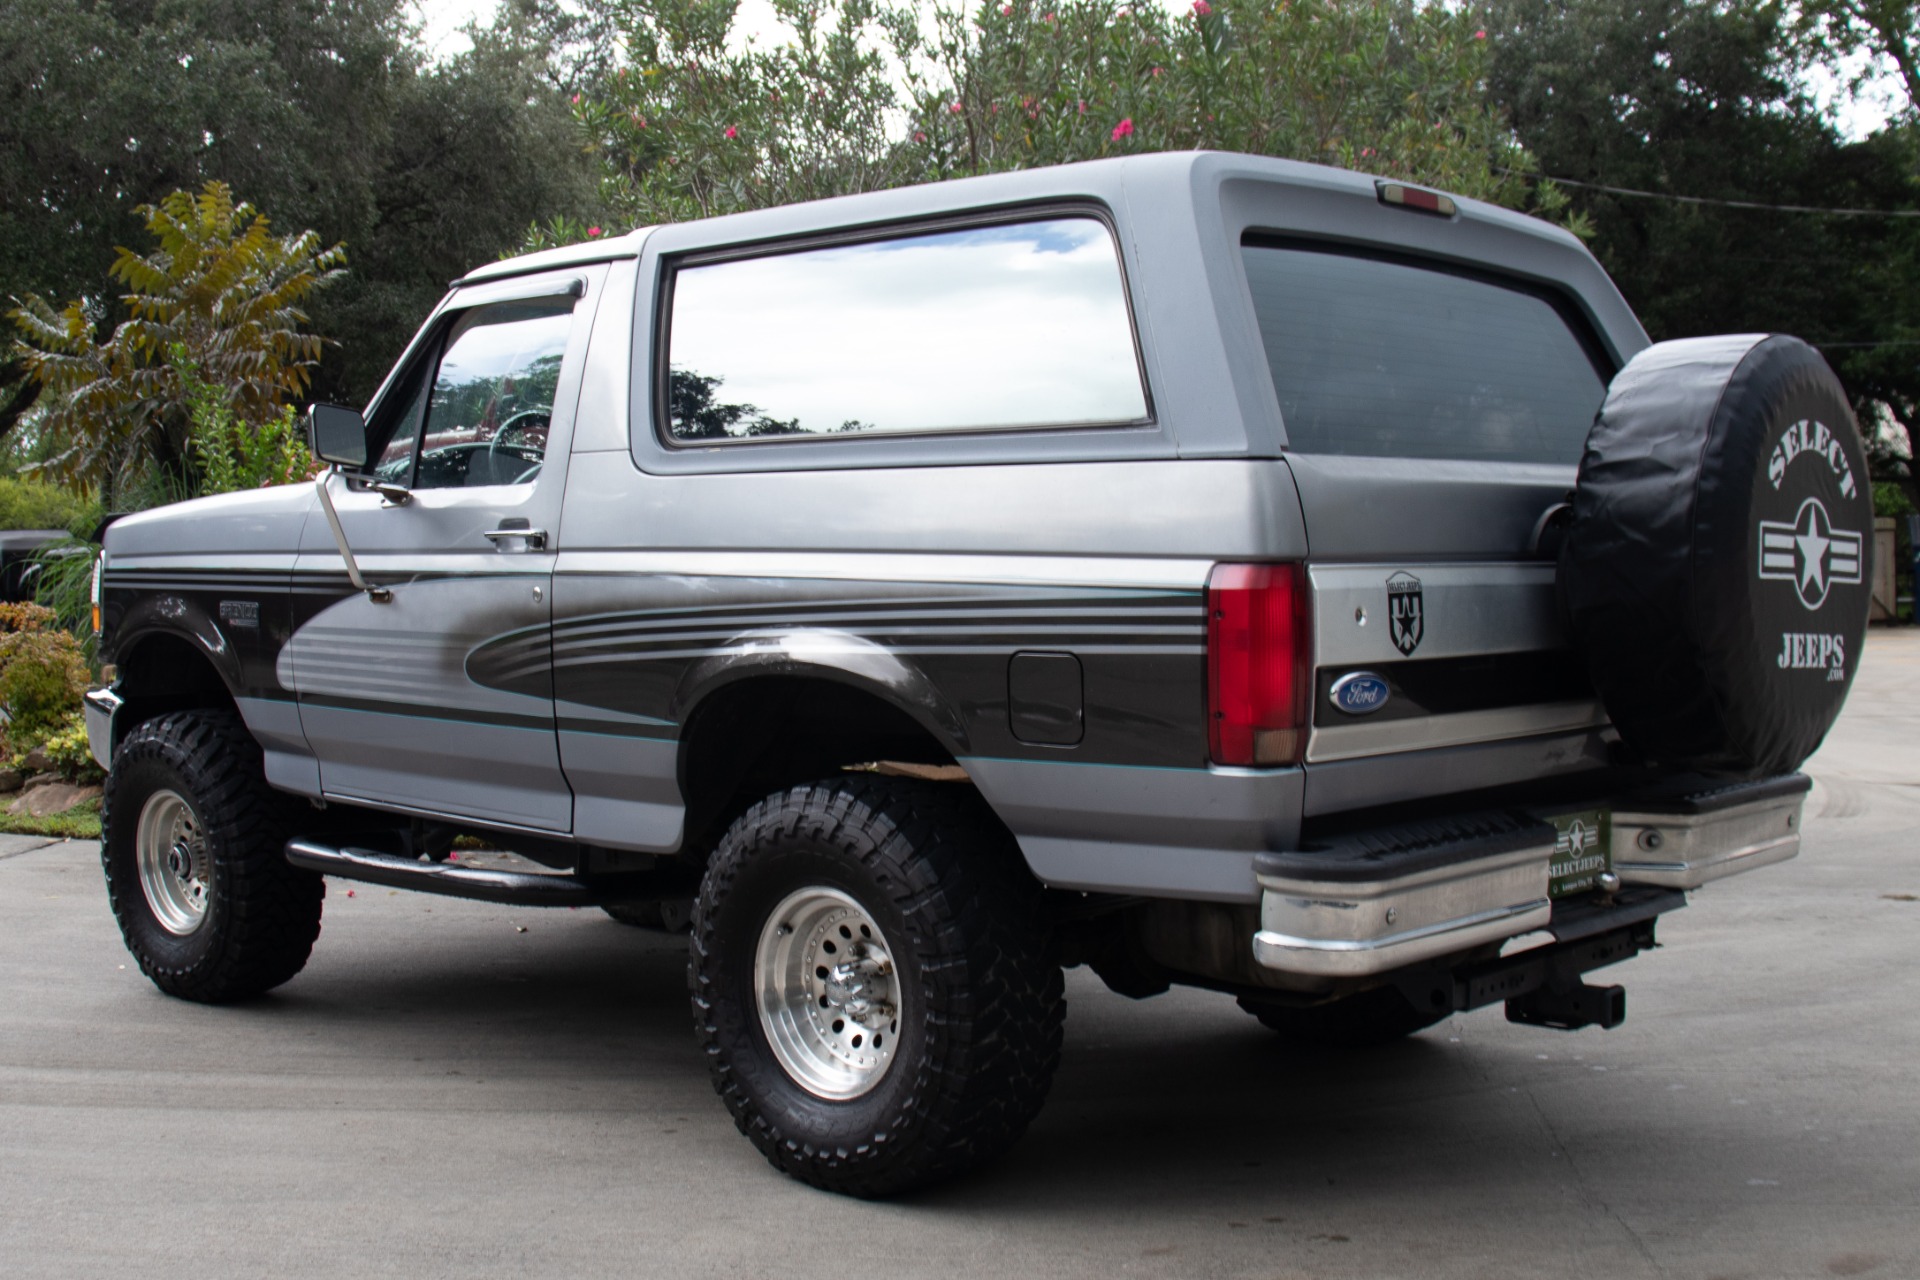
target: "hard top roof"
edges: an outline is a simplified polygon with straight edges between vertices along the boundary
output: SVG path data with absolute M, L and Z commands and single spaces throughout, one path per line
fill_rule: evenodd
M 743 242 L 814 230 L 827 226 L 885 222 L 900 218 L 1056 199 L 1100 199 L 1116 207 L 1124 200 L 1163 198 L 1189 202 L 1202 192 L 1238 178 L 1375 201 L 1377 177 L 1349 170 L 1240 153 L 1186 151 L 1104 159 L 889 189 L 703 219 L 697 224 Z M 562 267 L 637 257 L 651 228 L 644 227 L 626 233 L 485 264 L 454 283 L 467 285 Z M 1509 230 L 1575 245 L 1579 242 L 1562 228 L 1485 202 L 1455 196 L 1459 219 L 1499 225 Z

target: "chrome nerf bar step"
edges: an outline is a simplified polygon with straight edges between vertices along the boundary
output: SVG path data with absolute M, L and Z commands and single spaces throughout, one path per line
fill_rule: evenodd
M 502 904 L 533 907 L 597 906 L 609 903 L 685 897 L 693 891 L 689 876 L 677 870 L 609 874 L 587 878 L 564 872 L 532 873 L 466 866 L 455 863 L 427 862 L 400 854 L 358 847 L 337 847 L 306 839 L 293 839 L 286 845 L 286 858 L 292 865 L 333 877 Z

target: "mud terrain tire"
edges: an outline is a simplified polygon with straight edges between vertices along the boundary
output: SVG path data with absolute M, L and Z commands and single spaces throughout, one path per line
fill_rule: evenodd
M 223 1003 L 256 995 L 288 981 L 304 967 L 319 932 L 324 894 L 323 877 L 291 866 L 284 858 L 286 799 L 264 783 L 259 747 L 231 712 L 197 710 L 170 714 L 138 725 L 116 752 L 104 795 L 102 859 L 111 905 L 129 950 L 153 984 L 171 995 L 204 1003 Z M 185 810 L 190 849 L 180 855 L 193 872 L 173 881 L 177 894 L 169 904 L 164 868 L 148 869 L 163 881 L 157 890 L 144 884 L 138 847 L 144 815 Z M 170 910 L 176 923 L 170 928 L 162 916 Z M 192 892 L 177 892 L 190 879 Z
M 1791 772 L 1819 745 L 1843 703 L 1860 659 L 1870 592 L 1872 500 L 1866 461 L 1847 397 L 1820 353 L 1795 338 L 1737 334 L 1656 344 L 1635 356 L 1615 378 L 1586 444 L 1560 567 L 1560 584 L 1570 627 L 1606 709 L 1625 741 L 1645 762 L 1741 778 Z
M 804 785 L 762 800 L 730 827 L 714 855 L 695 906 L 690 972 L 693 1012 L 715 1085 L 741 1130 L 777 1169 L 819 1188 L 864 1197 L 890 1196 L 945 1179 L 991 1160 L 1013 1144 L 1041 1108 L 1059 1059 L 1065 1006 L 1062 974 L 1052 954 L 1042 897 L 1010 838 L 970 788 L 889 778 L 860 778 Z M 785 925 L 789 904 L 810 894 L 845 895 L 890 951 L 896 1024 L 870 1023 L 893 1038 L 890 1061 L 855 1096 L 830 1097 L 801 1083 L 769 1038 L 781 1034 L 760 1003 L 770 939 L 807 936 L 808 924 Z

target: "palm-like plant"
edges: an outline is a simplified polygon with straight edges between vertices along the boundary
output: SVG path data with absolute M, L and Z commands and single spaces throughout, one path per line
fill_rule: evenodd
M 37 296 L 20 301 L 11 315 L 21 335 L 20 355 L 51 401 L 41 425 L 61 446 L 39 466 L 53 477 L 111 498 L 147 466 L 189 480 L 197 464 L 191 440 L 195 387 L 217 387 L 234 419 L 255 426 L 276 420 L 283 406 L 305 392 L 323 340 L 305 331 L 304 298 L 343 274 L 344 245 L 323 248 L 315 231 L 276 237 L 266 217 L 213 181 L 197 195 L 181 190 L 140 211 L 158 246 L 144 256 L 122 247 L 110 274 L 128 290 L 121 298 L 130 315 L 103 344 L 94 337 L 97 315 L 81 300 L 58 310 Z

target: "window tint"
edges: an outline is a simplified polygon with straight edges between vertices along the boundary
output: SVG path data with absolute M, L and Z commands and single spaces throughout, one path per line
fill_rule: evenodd
M 1242 255 L 1291 450 L 1334 454 L 1577 464 L 1589 428 L 1605 394 L 1605 379 L 1565 316 L 1544 297 L 1524 288 L 1408 264 L 1328 251 L 1248 244 Z
M 754 438 L 1105 424 L 1140 421 L 1148 415 L 1116 251 L 1105 223 L 1086 216 L 977 227 L 686 267 L 674 276 L 668 345 L 668 431 L 675 442 L 698 443 Z
M 557 297 L 479 307 L 458 315 L 446 337 L 429 387 L 424 378 L 412 395 L 375 469 L 384 477 L 406 484 L 411 469 L 411 487 L 422 489 L 529 483 L 537 478 L 544 455 L 561 364 L 571 325 L 572 297 Z M 420 444 L 416 465 L 412 444 L 417 434 Z

